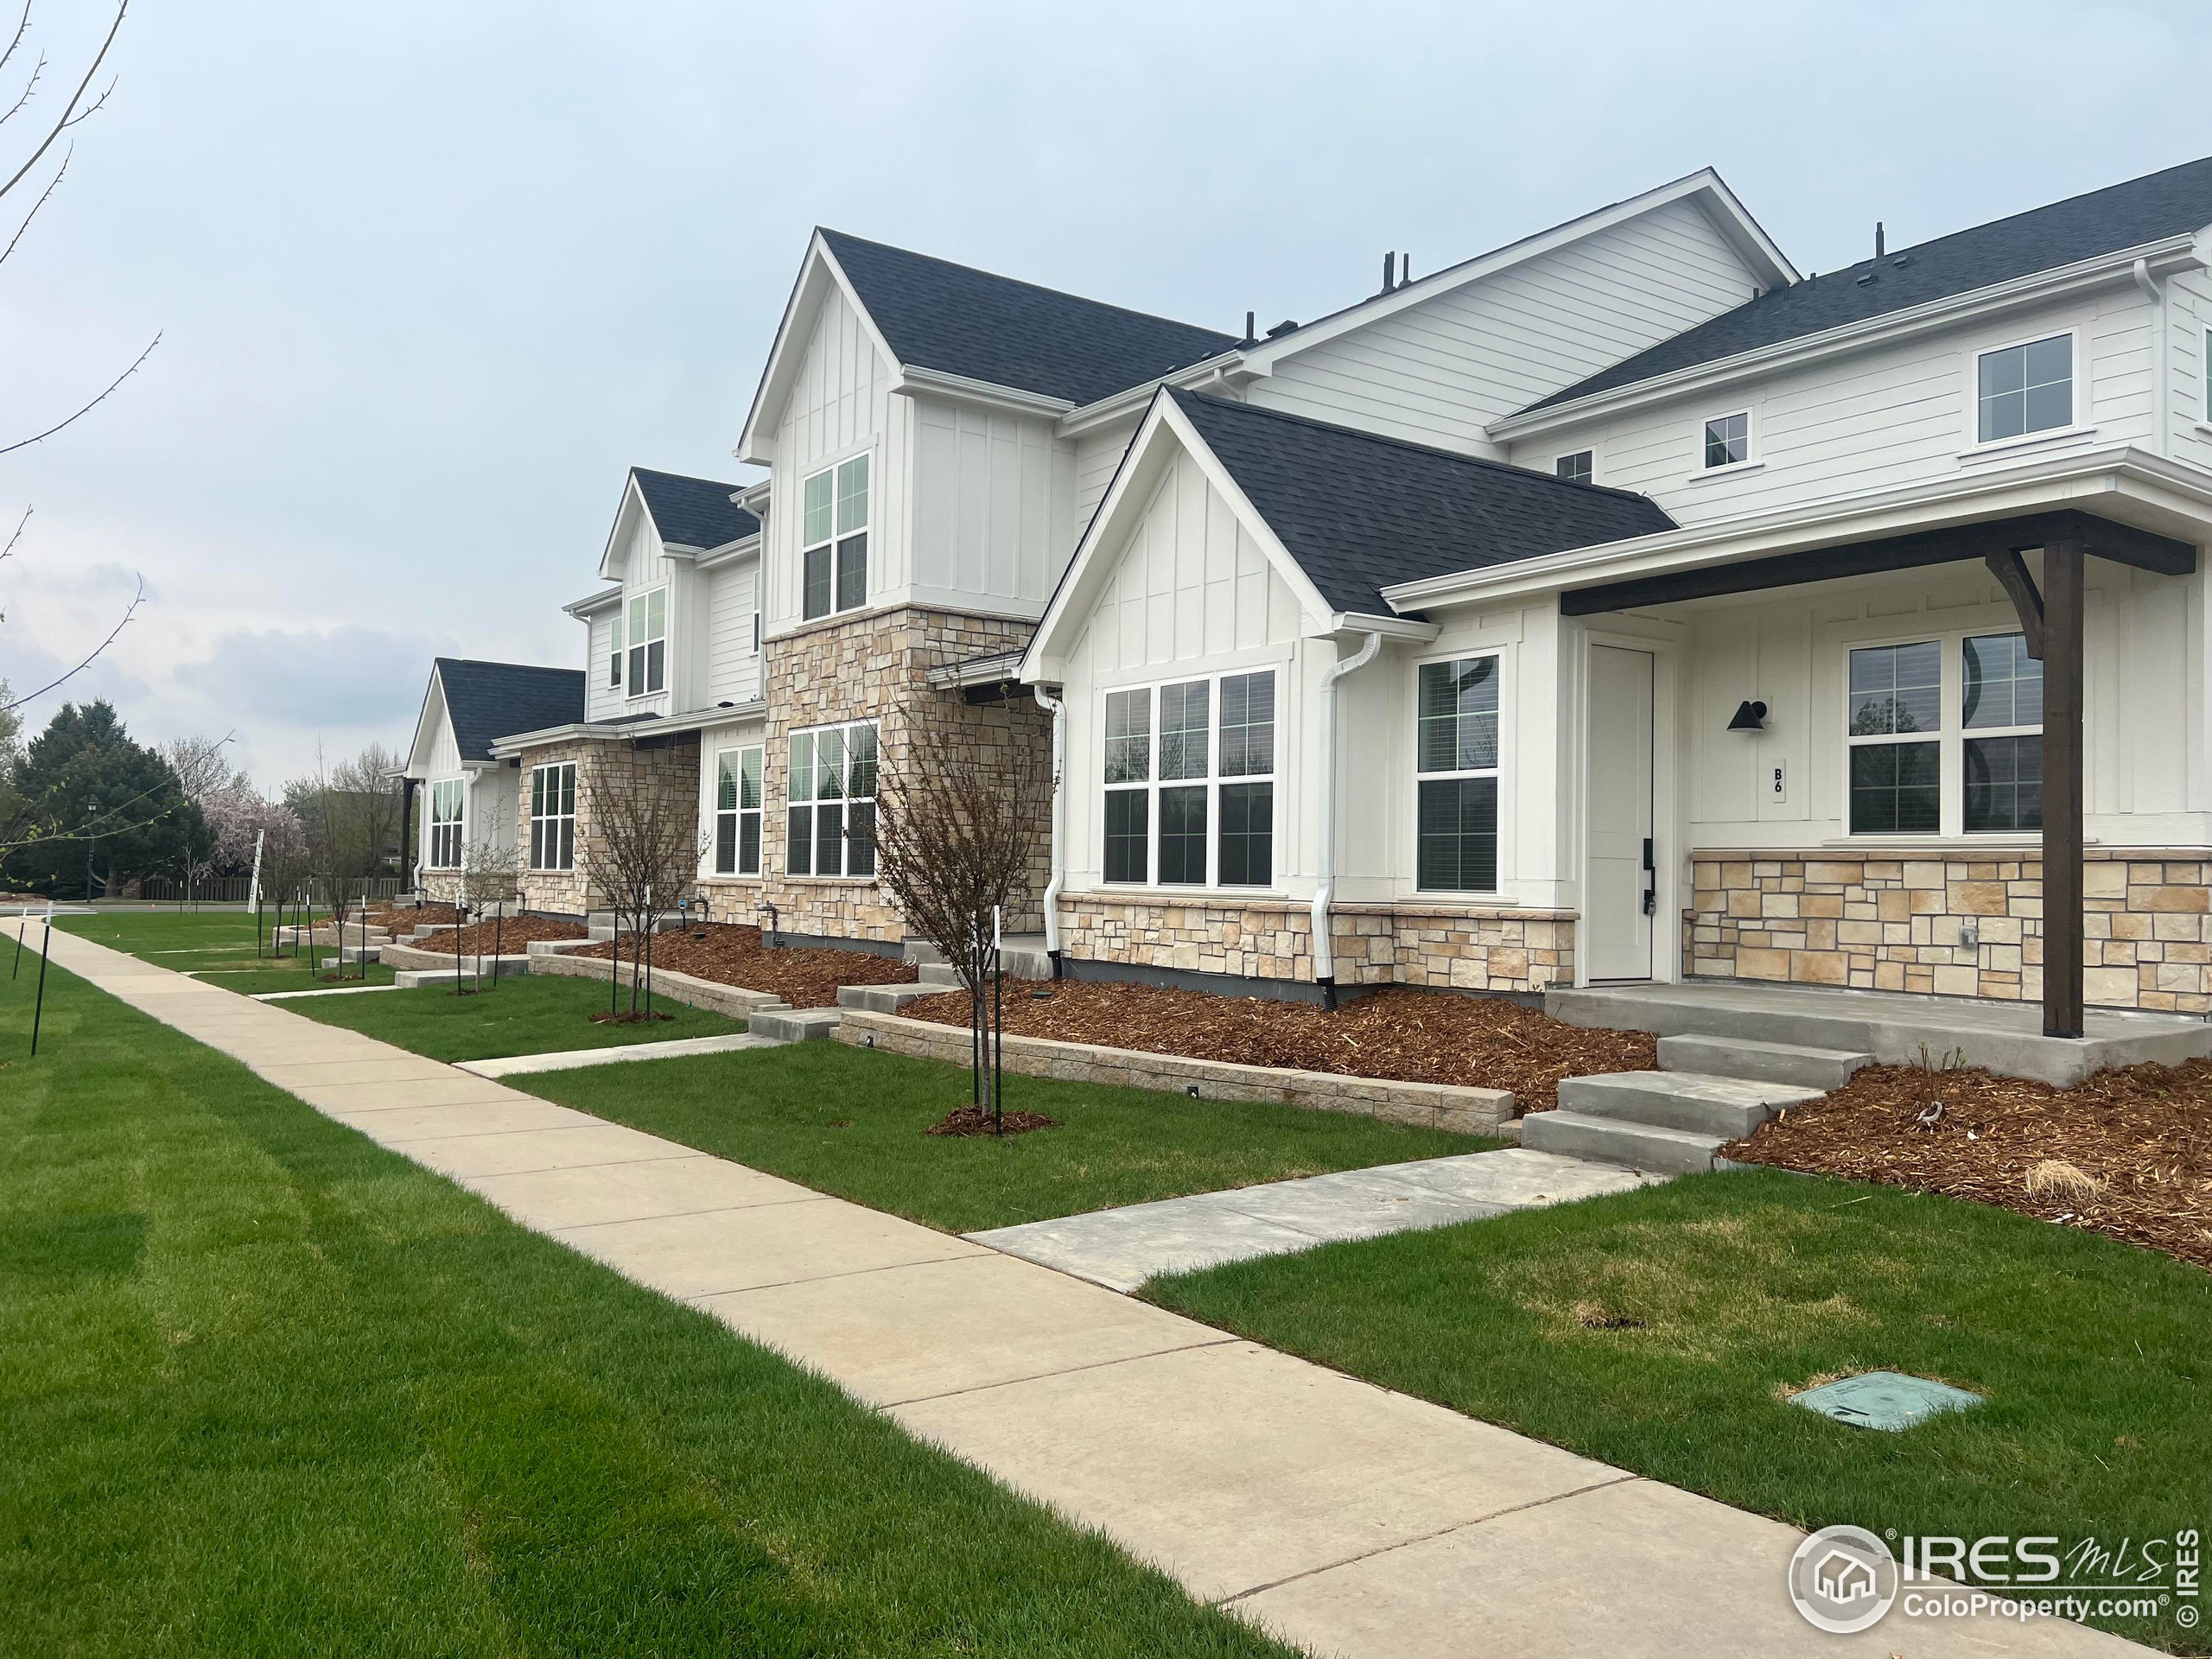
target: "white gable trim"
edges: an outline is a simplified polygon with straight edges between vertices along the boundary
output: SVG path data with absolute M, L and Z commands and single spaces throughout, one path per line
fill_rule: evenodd
M 622 499 L 607 540 L 596 573 L 601 580 L 614 581 L 622 579 L 614 575 L 613 569 L 616 550 L 626 542 L 626 533 L 633 520 L 633 514 L 643 518 L 647 524 L 652 524 L 651 514 L 633 473 L 626 473 Z M 658 525 L 653 525 L 654 538 L 659 540 Z
M 817 229 L 811 237 L 734 454 L 747 464 L 772 465 L 763 441 L 791 393 L 817 314 L 832 289 L 841 292 L 884 362 L 902 372 L 903 368 Z
M 1300 605 L 1308 634 L 1318 636 L 1336 632 L 1340 620 L 1165 389 L 1154 397 L 1050 602 L 1022 661 L 1020 677 L 1030 683 L 1058 681 L 1058 664 L 1071 643 L 1067 637 L 1082 626 L 1122 556 L 1166 467 L 1179 454 L 1191 458 L 1250 536 Z
M 441 670 L 434 664 L 410 744 L 405 775 L 422 779 L 428 770 L 423 763 L 432 738 L 434 706 L 436 720 L 445 723 L 450 735 L 450 722 L 443 691 Z
M 1264 340 L 1246 350 L 1242 368 L 1255 373 L 1270 373 L 1283 361 L 1309 349 L 1624 223 L 1662 207 L 1686 200 L 1699 208 L 1764 287 L 1798 282 L 1797 270 L 1713 169 L 1707 168 L 1368 299 L 1273 340 Z

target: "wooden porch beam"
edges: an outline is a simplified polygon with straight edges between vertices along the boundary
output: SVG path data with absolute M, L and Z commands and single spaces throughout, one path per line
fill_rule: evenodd
M 2023 628 L 2029 657 L 2040 662 L 2044 658 L 2044 605 L 2042 598 L 2018 550 L 1987 554 L 1985 563 L 2011 597 Z
M 2078 1038 L 2083 1034 L 2083 549 L 2073 541 L 2055 541 L 2044 546 L 2043 607 L 2044 626 L 2043 762 L 2044 1028 L 2047 1036 Z

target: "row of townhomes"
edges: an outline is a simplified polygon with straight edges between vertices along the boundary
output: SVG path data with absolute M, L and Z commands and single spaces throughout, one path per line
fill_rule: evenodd
M 811 938 L 897 949 L 904 924 L 873 878 L 875 779 L 928 724 L 980 745 L 1050 745 L 1058 785 L 1037 825 L 1038 912 L 1025 918 L 1059 969 L 1306 997 L 1389 983 L 1516 993 L 1592 982 L 1727 978 L 2201 1013 L 2212 1010 L 2212 715 L 2201 545 L 2212 531 L 2212 160 L 1970 228 L 1817 274 L 1801 271 L 1709 169 L 1425 276 L 1390 259 L 1377 290 L 1320 319 L 1235 334 L 1157 318 L 824 230 L 809 242 L 734 456 L 766 478 L 744 486 L 632 469 L 576 620 L 579 668 L 437 662 L 414 744 L 423 888 L 438 895 L 476 842 L 521 847 L 528 908 L 574 915 L 591 909 L 592 781 L 696 799 L 709 913 Z

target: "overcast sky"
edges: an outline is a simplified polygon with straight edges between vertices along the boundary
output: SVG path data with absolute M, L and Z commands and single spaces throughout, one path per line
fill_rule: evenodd
M 149 601 L 108 657 L 67 690 L 111 696 L 142 738 L 237 731 L 239 756 L 267 785 L 375 740 L 404 747 L 434 654 L 582 664 L 581 629 L 557 607 L 587 592 L 629 463 L 741 480 L 730 453 L 810 227 L 817 223 L 1226 331 L 1328 311 L 1371 289 L 1384 249 L 1409 249 L 1418 275 L 1710 163 L 1803 270 L 1865 257 L 1878 218 L 1894 247 L 2212 152 L 2203 93 L 2212 11 L 2202 0 L 2005 0 L 1992 4 L 849 4 L 286 3 L 138 0 L 113 60 L 121 81 L 108 107 L 80 130 L 69 177 L 0 276 L 0 442 L 36 430 L 97 390 L 159 332 L 154 358 L 111 402 L 56 438 L 0 459 L 0 509 L 36 511 L 0 579 L 0 676 L 29 690 L 100 638 L 143 573 Z M 33 28 L 57 90 L 107 21 L 88 0 L 43 0 Z M 42 726 L 60 694 L 25 711 Z

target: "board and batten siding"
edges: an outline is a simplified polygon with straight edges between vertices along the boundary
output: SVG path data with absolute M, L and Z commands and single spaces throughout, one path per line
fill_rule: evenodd
M 1138 425 L 1135 419 L 1082 434 L 1074 440 L 1074 493 L 1072 528 L 1077 541 L 1086 534 L 1097 508 L 1128 449 Z
M 916 397 L 911 401 L 914 467 L 910 599 L 932 607 L 1031 617 L 1039 615 L 1074 547 L 1075 448 L 1056 438 L 1051 423 Z
M 1747 385 L 1688 396 L 1519 440 L 1510 458 L 1516 464 L 1548 470 L 1555 455 L 1586 448 L 1595 451 L 1595 483 L 1646 493 L 1686 525 L 1982 471 L 2022 452 L 2000 447 L 1976 454 L 1975 361 L 1982 351 L 2069 329 L 2076 331 L 2075 424 L 2096 429 L 2082 443 L 2147 442 L 2153 432 L 2152 309 L 2131 286 L 2109 289 L 2073 303 L 1866 351 L 1781 373 Z M 1751 416 L 1751 467 L 1705 476 L 1701 448 L 1705 420 L 1743 410 Z
M 812 472 L 866 449 L 870 453 L 869 593 L 872 604 L 879 594 L 905 587 L 909 580 L 906 510 L 912 491 L 909 454 L 912 402 L 889 393 L 895 370 L 876 350 L 861 319 L 840 290 L 833 287 L 816 314 L 788 398 L 774 426 L 772 454 L 778 508 L 769 515 L 762 556 L 766 578 L 765 627 L 773 633 L 802 622 L 802 575 L 799 553 L 804 516 L 804 480 Z
M 1491 422 L 1752 297 L 1754 277 L 1701 211 L 1688 203 L 1675 202 L 1282 359 L 1246 394 L 1252 404 L 1492 459 L 1503 454 L 1484 429 Z
M 704 702 L 709 705 L 724 701 L 741 702 L 760 696 L 760 659 L 753 644 L 758 562 L 741 558 L 705 573 L 709 586 L 708 621 Z

